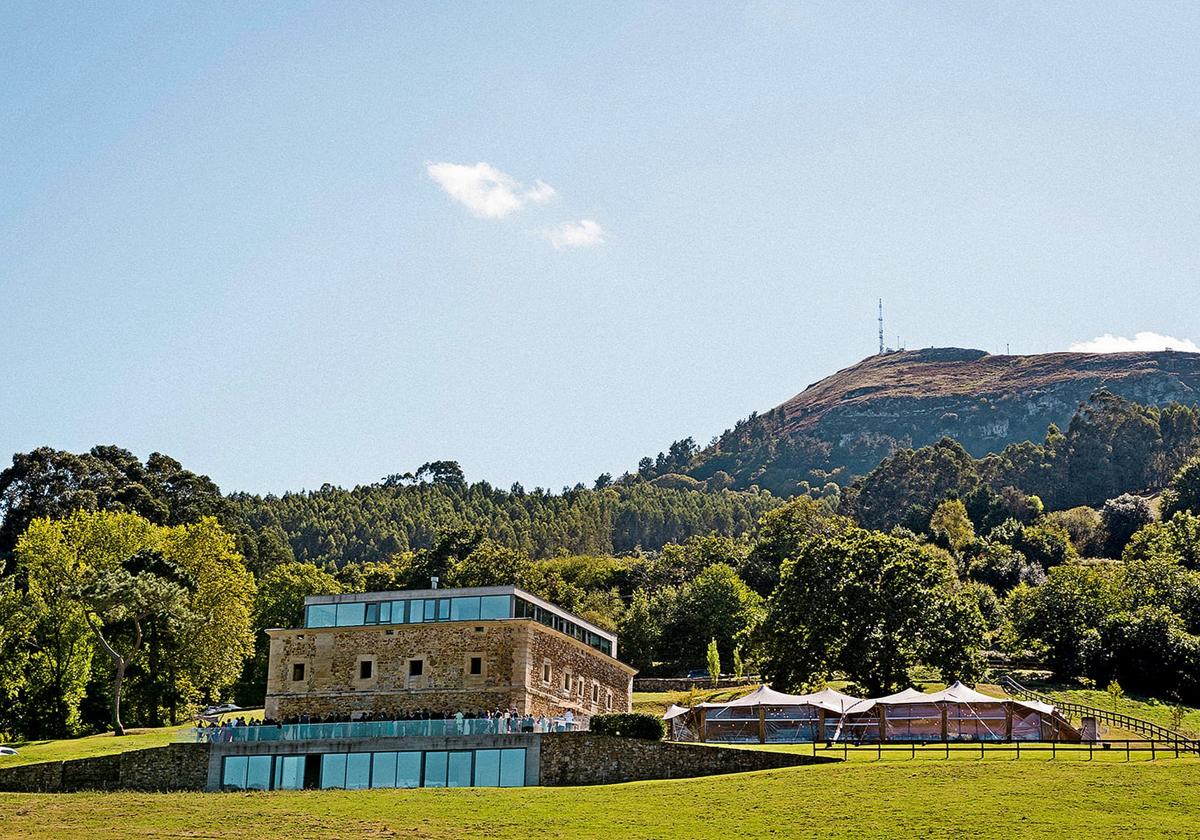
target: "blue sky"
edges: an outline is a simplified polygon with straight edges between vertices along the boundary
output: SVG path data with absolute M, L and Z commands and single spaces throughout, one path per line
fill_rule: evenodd
M 273 491 L 370 482 L 442 457 L 461 461 L 470 478 L 555 488 L 624 469 L 686 434 L 703 442 L 753 410 L 764 410 L 875 349 L 875 300 L 886 299 L 889 342 L 1044 353 L 1101 336 L 1147 332 L 1200 341 L 1200 11 L 1186 4 L 481 4 L 139 4 L 54 5 L 43 2 L 0 6 L 0 317 L 6 357 L 0 384 L 0 453 L 47 445 L 78 451 L 100 442 L 170 454 L 231 490 Z

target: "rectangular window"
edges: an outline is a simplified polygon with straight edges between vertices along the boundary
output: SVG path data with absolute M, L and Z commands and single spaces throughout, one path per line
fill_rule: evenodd
M 605 700 L 605 706 L 607 710 L 611 711 L 613 707 L 613 696 L 611 690 L 607 690 Z
M 365 610 L 365 604 L 361 603 L 343 603 L 337 605 L 336 622 L 336 626 L 340 627 L 351 626 L 360 626 L 364 624 Z
M 347 753 L 329 753 L 321 755 L 321 768 L 320 785 L 322 789 L 344 788 L 346 783 L 346 773 Z
M 409 611 L 408 614 L 407 623 L 420 623 L 424 621 L 424 600 L 418 599 L 406 602 Z
M 474 785 L 481 787 L 497 787 L 500 783 L 501 750 L 495 749 L 477 750 L 475 754 L 475 774 Z
M 599 702 L 599 686 L 593 682 L 592 689 L 592 703 L 595 704 Z
M 247 756 L 230 756 L 225 758 L 222 773 L 222 789 L 245 790 L 247 764 Z
M 402 752 L 397 754 L 396 787 L 405 788 L 420 788 L 421 777 L 422 753 L 418 751 L 412 752 Z
M 500 787 L 519 787 L 525 785 L 525 749 L 501 749 Z
M 304 783 L 305 755 L 295 756 L 276 756 L 274 789 L 285 790 L 303 790 Z
M 365 680 L 373 678 L 373 660 L 363 660 L 359 662 L 359 679 Z
M 496 596 L 482 596 L 480 600 L 480 619 L 502 619 L 510 617 L 512 597 L 507 595 L 500 595 Z
M 292 681 L 303 681 L 305 678 L 305 663 L 294 663 L 292 666 L 292 675 L 291 677 Z
M 370 787 L 371 754 L 366 752 L 351 753 L 347 756 L 345 789 L 360 789 Z
M 379 603 L 369 603 L 365 605 L 365 624 L 379 624 Z
M 422 783 L 423 787 L 446 787 L 448 754 L 444 751 L 430 751 L 425 753 L 424 771 Z
M 543 664 L 543 670 L 542 679 L 544 683 L 549 684 L 552 680 L 552 668 L 551 663 L 547 662 Z
M 571 673 L 565 673 L 563 679 L 563 688 L 568 694 L 571 690 Z
M 448 598 L 437 600 L 437 621 L 446 621 L 450 619 L 450 599 Z
M 451 599 L 451 620 L 459 621 L 462 620 L 478 620 L 480 617 L 480 597 L 461 597 Z
M 411 677 L 418 677 L 423 675 L 423 671 L 424 661 L 419 659 L 409 660 L 408 675 Z
M 246 790 L 270 790 L 272 762 L 272 755 L 248 756 Z
M 582 700 L 584 696 L 584 681 L 582 678 L 577 681 L 577 690 L 578 697 Z
M 472 751 L 455 751 L 448 754 L 448 768 L 447 787 L 470 787 L 472 782 Z
M 336 604 L 314 604 L 307 607 L 307 614 L 306 627 L 315 628 L 335 626 L 336 620 Z
M 469 674 L 475 676 L 482 675 L 482 657 L 470 657 Z
M 371 788 L 396 788 L 397 764 L 397 752 L 377 752 L 373 754 L 371 776 Z

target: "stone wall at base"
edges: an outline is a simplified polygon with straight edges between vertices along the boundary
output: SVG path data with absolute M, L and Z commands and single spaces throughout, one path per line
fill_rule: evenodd
M 563 733 L 542 736 L 540 760 L 540 786 L 557 786 L 605 784 L 657 779 L 687 778 L 833 762 L 840 759 L 779 752 L 650 741 L 579 733 Z
M 0 768 L 0 791 L 15 792 L 65 792 L 85 790 L 128 790 L 141 791 L 204 790 L 208 778 L 209 744 L 171 744 L 166 746 L 135 750 L 113 755 Z

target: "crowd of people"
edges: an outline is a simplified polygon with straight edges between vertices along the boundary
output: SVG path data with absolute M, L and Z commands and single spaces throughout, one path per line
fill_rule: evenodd
M 519 713 L 516 709 L 443 712 L 427 709 L 403 712 L 355 713 L 349 716 L 300 714 L 280 719 L 239 716 L 222 720 L 201 718 L 195 730 L 196 741 L 227 742 L 247 740 L 289 740 L 318 737 L 416 735 L 461 735 L 542 733 L 574 731 L 586 727 L 569 709 L 560 717 Z M 344 728 L 335 725 L 351 725 Z

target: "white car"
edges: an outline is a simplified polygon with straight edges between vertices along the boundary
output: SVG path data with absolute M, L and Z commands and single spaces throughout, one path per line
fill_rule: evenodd
M 0 746 L 0 756 L 13 756 L 18 755 L 18 751 L 13 748 L 5 746 Z

